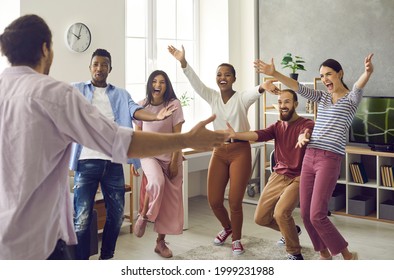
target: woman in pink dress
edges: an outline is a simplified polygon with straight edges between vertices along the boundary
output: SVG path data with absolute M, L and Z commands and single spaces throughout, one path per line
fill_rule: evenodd
M 163 257 L 168 258 L 172 257 L 172 253 L 165 241 L 165 236 L 168 234 L 174 235 L 181 234 L 183 230 L 184 212 L 183 214 L 182 191 L 183 176 L 182 161 L 182 150 L 179 151 L 154 157 L 140 159 L 144 174 L 142 181 L 140 195 L 140 213 L 135 224 L 134 232 L 137 237 L 143 237 L 148 220 L 154 223 L 154 231 L 158 233 L 155 250 L 154 251 Z M 177 108 L 172 115 L 164 120 L 160 121 L 147 122 L 143 121 L 135 121 L 135 130 L 140 130 L 150 132 L 173 133 L 180 133 L 184 119 L 180 103 L 175 94 L 170 80 L 168 76 L 164 71 L 156 70 L 149 77 L 146 88 L 146 98 L 138 103 L 148 111 L 153 112 L 158 112 L 163 108 L 169 106 L 173 106 Z

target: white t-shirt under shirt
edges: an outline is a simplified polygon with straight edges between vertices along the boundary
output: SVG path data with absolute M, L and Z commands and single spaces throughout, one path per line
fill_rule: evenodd
M 93 105 L 98 108 L 99 111 L 109 119 L 113 121 L 114 121 L 115 118 L 113 112 L 109 99 L 106 93 L 106 91 L 107 87 L 104 88 L 96 87 L 95 88 L 92 101 L 92 105 Z M 102 153 L 88 148 L 84 146 L 82 149 L 81 154 L 79 160 L 88 159 L 93 159 L 112 160 L 112 158 Z

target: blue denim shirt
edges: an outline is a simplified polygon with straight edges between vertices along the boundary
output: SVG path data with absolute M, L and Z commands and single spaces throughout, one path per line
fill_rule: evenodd
M 106 91 L 113 111 L 116 123 L 120 126 L 128 127 L 133 129 L 132 121 L 134 114 L 137 110 L 143 109 L 143 107 L 134 102 L 131 97 L 129 93 L 124 89 L 116 87 L 108 83 L 108 87 Z M 71 84 L 80 91 L 91 104 L 92 102 L 94 90 L 94 87 L 90 80 L 86 82 L 75 83 Z M 77 143 L 73 143 L 72 151 L 70 161 L 69 168 L 72 170 L 76 170 L 83 146 Z M 128 159 L 128 163 L 134 165 L 136 169 L 141 167 L 140 159 L 132 159 Z

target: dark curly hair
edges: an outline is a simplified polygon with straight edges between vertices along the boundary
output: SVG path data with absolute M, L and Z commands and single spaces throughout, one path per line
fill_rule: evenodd
M 43 42 L 47 44 L 48 49 L 50 49 L 52 42 L 52 34 L 50 28 L 42 18 L 33 14 L 28 14 L 18 18 L 5 28 L 4 32 L 0 36 L 0 47 L 1 51 L 7 58 L 11 65 L 26 65 L 32 67 L 37 66 L 43 54 L 42 51 Z
M 107 57 L 109 60 L 110 65 L 109 65 L 111 69 L 112 67 L 112 62 L 111 55 L 107 50 L 103 49 L 96 49 L 93 53 L 91 57 L 91 62 L 93 59 L 93 57 L 98 56 Z

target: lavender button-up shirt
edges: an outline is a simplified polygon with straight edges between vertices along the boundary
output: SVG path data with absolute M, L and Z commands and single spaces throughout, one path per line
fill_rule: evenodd
M 7 68 L 0 76 L 0 244 L 0 259 L 46 259 L 54 250 L 57 240 L 61 239 L 70 244 L 76 244 L 76 237 L 74 231 L 72 209 L 68 180 L 68 166 L 72 143 L 77 142 L 92 149 L 100 151 L 112 157 L 114 161 L 126 163 L 128 149 L 132 136 L 133 129 L 121 127 L 106 118 L 93 106 L 72 86 L 39 73 L 25 66 Z

